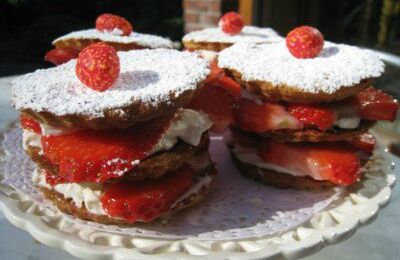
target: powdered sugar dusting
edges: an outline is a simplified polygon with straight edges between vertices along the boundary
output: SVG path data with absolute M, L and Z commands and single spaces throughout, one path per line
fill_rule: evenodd
M 280 43 L 255 45 L 256 44 L 238 44 L 226 49 L 220 53 L 218 63 L 219 67 L 223 68 L 236 70 L 242 74 L 243 80 L 250 81 L 266 81 L 277 87 L 281 85 L 287 85 L 299 89 L 304 92 L 313 93 L 326 93 L 331 94 L 337 91 L 340 87 L 352 86 L 359 83 L 363 79 L 379 77 L 384 71 L 384 63 L 379 59 L 377 55 L 370 51 L 364 50 L 354 46 L 326 42 L 322 51 L 316 58 L 308 59 L 298 59 L 290 54 L 284 42 Z
M 192 53 L 166 49 L 157 49 L 153 50 L 140 50 L 125 52 L 119 52 L 121 70 L 117 82 L 109 89 L 103 92 L 97 92 L 85 86 L 80 82 L 75 73 L 76 59 L 62 65 L 49 69 L 39 70 L 15 79 L 12 83 L 12 101 L 16 109 L 29 109 L 39 112 L 47 111 L 59 116 L 73 114 L 87 115 L 93 117 L 104 117 L 103 110 L 112 108 L 117 109 L 135 102 L 139 101 L 148 106 L 156 106 L 161 103 L 170 102 L 170 95 L 178 96 L 184 91 L 197 89 L 198 83 L 204 80 L 209 73 L 208 63 Z
M 82 30 L 69 33 L 54 40 L 53 45 L 59 41 L 71 39 L 94 39 L 109 42 L 126 44 L 135 43 L 141 46 L 151 48 L 174 48 L 173 42 L 169 39 L 154 35 L 133 32 L 129 35 L 124 36 L 118 34 L 118 31 L 104 32 L 99 31 L 95 29 L 89 29 L 85 30 Z
M 203 29 L 203 30 L 191 32 L 183 37 L 183 41 L 206 42 L 234 43 L 242 42 L 261 43 L 267 43 L 278 42 L 283 41 L 283 37 L 279 36 L 277 32 L 270 28 L 263 28 L 252 26 L 245 26 L 240 34 L 234 35 L 225 34 L 219 27 Z

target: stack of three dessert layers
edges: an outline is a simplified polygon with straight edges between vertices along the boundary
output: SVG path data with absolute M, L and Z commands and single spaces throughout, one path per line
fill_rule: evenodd
M 54 68 L 39 70 L 16 79 L 13 83 L 12 98 L 14 105 L 20 112 L 23 131 L 23 147 L 37 165 L 33 181 L 59 209 L 82 219 L 111 224 L 129 224 L 139 222 L 149 222 L 161 217 L 165 217 L 181 209 L 195 204 L 207 193 L 214 179 L 216 171 L 208 153 L 209 138 L 207 133 L 212 124 L 205 114 L 184 107 L 200 89 L 209 73 L 208 64 L 194 54 L 165 49 L 132 51 L 113 53 L 112 48 L 101 44 L 88 47 L 90 51 L 82 51 L 78 60 L 73 60 Z M 99 73 L 90 69 L 87 74 L 79 74 L 79 61 L 90 59 L 94 66 L 101 63 L 110 67 L 117 78 L 115 82 L 101 91 L 89 88 L 100 77 L 105 77 L 111 70 Z
M 335 185 L 351 185 L 362 177 L 362 168 L 374 150 L 375 138 L 368 132 L 377 120 L 394 121 L 399 106 L 392 97 L 372 87 L 372 81 L 383 73 L 385 64 L 373 53 L 353 46 L 325 42 L 321 52 L 314 57 L 304 59 L 295 57 L 289 50 L 287 45 L 284 41 L 280 43 L 268 44 L 258 44 L 240 43 L 220 52 L 217 65 L 242 86 L 241 96 L 234 107 L 235 121 L 229 146 L 233 159 L 243 174 L 280 188 L 312 189 Z

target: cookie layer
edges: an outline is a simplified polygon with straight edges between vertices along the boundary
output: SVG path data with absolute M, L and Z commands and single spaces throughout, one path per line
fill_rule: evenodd
M 92 128 L 96 129 L 115 128 L 125 128 L 133 125 L 137 122 L 149 120 L 170 113 L 187 104 L 202 85 L 209 73 L 207 61 L 199 58 L 194 54 L 164 49 L 118 52 L 120 59 L 121 71 L 117 82 L 109 89 L 103 92 L 97 92 L 83 85 L 76 76 L 75 69 L 76 59 L 67 63 L 53 68 L 36 71 L 18 78 L 12 82 L 12 101 L 15 108 L 43 123 L 56 127 L 65 128 Z
M 232 77 L 251 92 L 264 95 L 273 99 L 291 102 L 312 103 L 330 102 L 351 96 L 370 85 L 372 79 L 380 76 L 384 70 L 384 64 L 374 53 L 352 46 L 327 42 L 318 57 L 311 59 L 298 59 L 291 55 L 284 42 L 272 44 L 238 44 L 221 52 L 218 61 L 218 66 L 225 69 Z
M 283 189 L 287 189 L 289 188 L 299 190 L 305 190 L 314 191 L 323 190 L 334 186 L 334 184 L 328 181 L 317 181 L 309 177 L 301 177 L 289 175 L 290 174 L 279 173 L 275 171 L 262 168 L 240 161 L 236 156 L 235 153 L 231 152 L 231 156 L 235 164 L 239 169 L 242 174 L 246 176 L 261 182 L 268 185 Z
M 219 51 L 232 45 L 239 42 L 258 43 L 270 43 L 283 41 L 284 38 L 278 35 L 273 29 L 269 28 L 263 28 L 252 26 L 245 26 L 241 32 L 236 35 L 232 35 L 226 34 L 218 27 L 213 28 L 209 28 L 197 31 L 192 32 L 185 35 L 182 40 L 184 45 L 186 49 L 196 50 L 200 49 L 207 50 Z
M 112 32 L 102 32 L 95 29 L 89 29 L 85 30 L 82 30 L 69 33 L 54 40 L 52 44 L 57 47 L 74 47 L 77 49 L 83 49 L 88 42 L 94 42 L 101 41 L 124 48 L 123 46 L 137 47 L 137 49 L 149 48 L 153 49 L 158 48 L 173 48 L 173 42 L 169 39 L 154 35 L 133 32 L 129 35 L 124 36 L 120 34 L 122 32 L 117 30 Z M 123 50 L 129 50 L 127 49 L 120 49 Z
M 126 172 L 120 180 L 135 182 L 137 182 L 149 179 L 156 179 L 162 177 L 169 172 L 175 171 L 185 163 L 208 150 L 209 144 L 209 140 L 208 133 L 204 133 L 198 146 L 193 146 L 180 141 L 170 150 L 159 152 L 139 162 L 132 171 Z M 47 170 L 54 175 L 58 175 L 58 167 L 50 162 L 41 152 L 39 148 L 27 145 L 24 146 L 27 153 L 34 162 L 38 164 L 39 167 Z
M 61 194 L 49 187 L 40 187 L 46 198 L 52 201 L 62 212 L 73 215 L 75 217 L 85 220 L 93 221 L 98 223 L 111 224 L 118 224 L 129 225 L 133 223 L 128 223 L 123 219 L 111 217 L 104 214 L 96 214 L 89 212 L 84 203 L 82 206 L 77 206 L 71 198 L 66 198 Z M 163 214 L 160 218 L 168 218 L 173 214 L 183 209 L 194 205 L 202 200 L 209 191 L 217 173 L 214 165 L 210 162 L 209 166 L 201 170 L 198 170 L 193 187 L 177 201 L 172 206 L 168 213 Z

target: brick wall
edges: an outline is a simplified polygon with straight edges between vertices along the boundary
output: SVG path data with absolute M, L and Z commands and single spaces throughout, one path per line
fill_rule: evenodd
M 183 0 L 184 17 L 185 25 L 185 32 L 188 32 L 205 28 L 210 27 L 215 27 L 218 23 L 218 21 L 221 15 L 221 4 L 222 0 Z

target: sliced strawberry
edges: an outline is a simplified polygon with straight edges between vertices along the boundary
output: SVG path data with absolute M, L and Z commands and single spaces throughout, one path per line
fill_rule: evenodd
M 20 119 L 21 127 L 24 129 L 26 129 L 34 132 L 38 134 L 41 134 L 41 128 L 39 123 L 30 117 L 27 116 L 23 114 L 20 114 Z
M 301 128 L 302 125 L 301 122 L 294 117 L 289 113 L 281 106 L 277 104 L 267 103 L 258 104 L 249 99 L 242 98 L 238 101 L 235 115 L 238 126 L 244 130 L 256 132 L 263 132 L 271 130 L 286 129 L 296 129 Z
M 80 51 L 76 49 L 64 47 L 65 48 L 57 48 L 47 51 L 43 60 L 53 63 L 53 64 L 58 65 L 65 63 L 72 59 L 74 59 L 78 57 Z
M 371 134 L 370 133 L 366 133 L 361 135 L 360 135 L 356 138 L 348 142 L 350 143 L 350 144 L 364 152 L 370 154 L 372 154 L 374 150 L 376 145 L 376 141 L 375 137 Z
M 336 119 L 334 111 L 329 108 L 322 105 L 304 104 L 289 104 L 287 108 L 290 113 L 303 123 L 305 127 L 310 126 L 314 126 L 321 130 L 325 130 L 332 127 Z
M 271 141 L 266 141 L 261 147 L 258 152 L 259 156 L 267 163 L 281 167 L 286 170 L 297 174 L 300 176 L 309 176 L 317 180 L 327 180 L 336 184 L 347 185 L 356 182 L 360 175 L 360 160 L 357 154 L 357 150 L 350 146 L 340 143 L 299 144 L 293 143 L 279 143 Z
M 173 174 L 150 182 L 134 184 L 136 183 L 123 182 L 106 184 L 103 195 L 101 199 L 103 207 L 108 214 L 113 217 L 120 217 L 131 223 L 138 221 L 149 222 L 153 220 L 170 209 L 172 204 L 180 197 L 189 190 L 193 183 L 194 170 L 189 167 L 184 166 Z
M 232 79 L 225 74 L 224 70 L 218 67 L 216 58 L 210 62 L 210 66 L 211 72 L 206 81 L 206 83 L 224 88 L 226 90 L 237 100 L 241 97 L 241 86 Z
M 202 111 L 208 115 L 210 119 L 213 123 L 212 130 L 218 132 L 222 132 L 234 122 L 234 117 L 233 110 L 234 100 L 227 91 L 219 87 L 207 84 L 203 87 L 198 95 L 192 100 L 188 106 L 189 108 Z
M 224 74 L 224 73 L 223 69 L 219 68 L 217 64 L 217 60 L 215 59 L 211 61 L 209 65 L 210 65 L 210 68 L 211 72 L 207 78 L 206 81 L 206 83 L 210 84 L 214 84 L 215 82 L 219 80 L 219 78 L 223 76 Z
M 218 81 L 215 84 L 221 87 L 229 92 L 231 96 L 235 98 L 235 100 L 238 100 L 241 96 L 241 87 L 239 84 L 229 77 L 225 75 L 221 77 L 220 77 Z
M 65 179 L 64 181 L 60 176 L 52 174 L 47 170 L 43 170 L 45 171 L 45 175 L 46 183 L 47 183 L 52 186 L 56 186 L 54 185 L 65 183 Z
M 85 130 L 61 136 L 42 136 L 42 144 L 45 156 L 54 164 L 58 166 L 59 170 L 59 176 L 63 179 L 69 182 L 103 182 L 112 178 L 118 178 L 135 167 L 139 160 L 146 158 L 153 148 L 158 142 L 169 125 L 171 121 L 171 117 L 166 117 L 136 124 L 133 128 L 125 129 L 114 129 L 98 131 L 92 130 Z
M 380 90 L 376 89 L 372 87 L 370 87 L 358 93 L 356 97 L 360 108 L 360 117 L 365 119 L 374 120 L 383 120 L 394 121 L 396 117 L 398 109 L 399 109 L 399 105 L 395 99 L 389 95 Z

